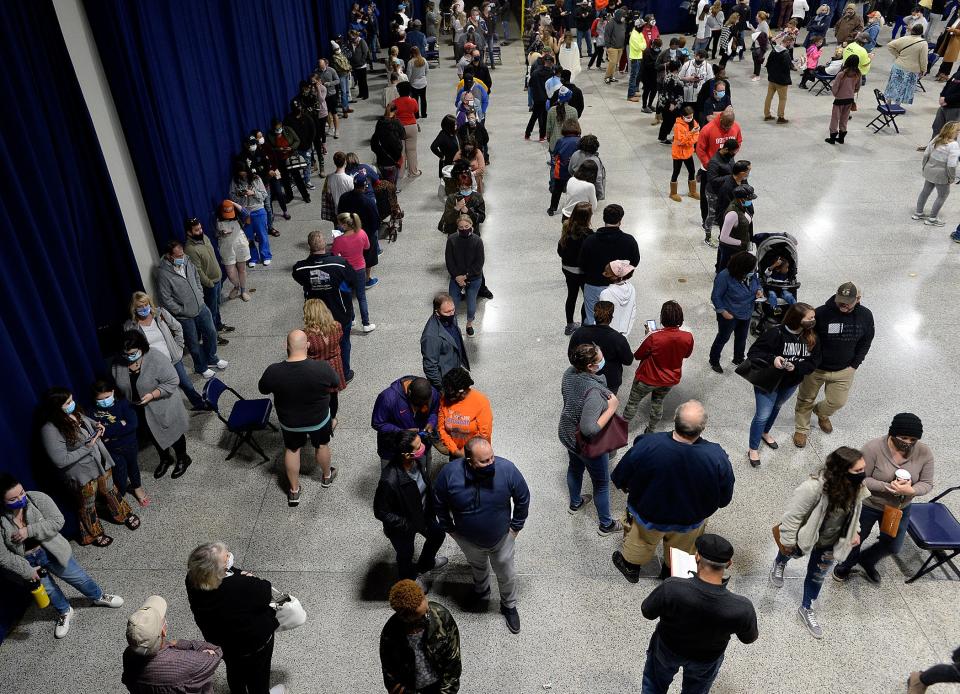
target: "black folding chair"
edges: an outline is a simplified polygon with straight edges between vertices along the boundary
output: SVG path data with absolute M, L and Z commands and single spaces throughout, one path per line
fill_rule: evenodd
M 814 73 L 814 77 L 816 81 L 815 85 L 811 87 L 811 91 L 814 96 L 819 96 L 825 91 L 830 92 L 832 83 L 835 78 L 835 75 L 831 75 L 818 68 Z
M 908 585 L 944 564 L 948 564 L 959 577 L 960 571 L 952 561 L 960 552 L 960 524 L 952 513 L 940 500 L 948 494 L 959 489 L 960 485 L 948 489 L 932 499 L 928 502 L 911 504 L 908 528 L 908 533 L 919 549 L 930 551 L 929 555 L 917 573 L 905 581 Z
M 873 89 L 877 102 L 877 108 L 878 114 L 872 121 L 867 124 L 867 127 L 873 127 L 876 134 L 888 126 L 892 124 L 896 131 L 899 135 L 899 129 L 896 123 L 896 117 L 905 113 L 906 111 L 902 106 L 889 104 L 884 95 L 879 89 Z
M 269 458 L 253 438 L 254 432 L 269 428 L 278 431 L 269 421 L 273 406 L 270 398 L 245 399 L 235 390 L 214 377 L 208 380 L 204 386 L 202 396 L 204 400 L 226 426 L 229 432 L 236 436 L 236 442 L 225 460 L 231 460 L 245 442 L 264 459 L 257 465 L 267 462 Z M 238 398 L 230 412 L 229 417 L 225 418 L 220 408 L 220 398 L 227 390 Z

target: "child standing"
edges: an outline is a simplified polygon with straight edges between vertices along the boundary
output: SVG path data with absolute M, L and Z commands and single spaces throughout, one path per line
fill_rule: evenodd
M 699 125 L 694 119 L 692 106 L 685 106 L 682 110 L 680 116 L 676 118 L 672 148 L 673 169 L 670 186 L 670 199 L 678 203 L 682 200 L 678 192 L 678 179 L 681 167 L 686 166 L 688 177 L 688 196 L 693 199 L 699 199 L 695 180 L 694 147 L 698 138 L 700 130 Z
M 626 260 L 613 260 L 604 268 L 603 276 L 612 282 L 600 293 L 599 301 L 610 301 L 614 307 L 614 314 L 610 326 L 625 336 L 629 336 L 635 321 L 637 310 L 636 290 L 630 281 L 636 268 Z
M 111 378 L 105 378 L 94 381 L 92 388 L 96 406 L 91 417 L 105 428 L 102 440 L 114 462 L 113 473 L 113 481 L 121 498 L 130 490 L 141 507 L 149 506 L 150 501 L 142 485 L 141 474 L 138 463 L 138 454 L 139 446 L 137 437 L 138 419 L 135 409 L 127 399 L 115 395 L 115 384 Z

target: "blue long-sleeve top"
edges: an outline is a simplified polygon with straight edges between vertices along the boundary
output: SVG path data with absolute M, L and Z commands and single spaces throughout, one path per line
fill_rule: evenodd
M 478 477 L 465 459 L 453 460 L 442 469 L 434 483 L 434 504 L 439 525 L 445 532 L 460 534 L 469 542 L 484 548 L 492 548 L 502 540 L 509 530 L 520 531 L 524 526 L 528 515 L 530 495 L 526 481 L 513 463 L 507 459 L 496 456 L 494 463 L 495 472 L 491 480 Z
M 116 397 L 114 404 L 109 409 L 97 406 L 92 413 L 92 418 L 104 426 L 105 430 L 103 441 L 109 451 L 123 447 L 136 444 L 138 424 L 138 416 L 132 404 L 124 398 Z
M 755 273 L 750 274 L 748 281 L 742 282 L 732 277 L 726 268 L 716 275 L 711 296 L 711 301 L 715 310 L 718 314 L 725 310 L 732 314 L 736 318 L 742 320 L 749 319 L 752 314 L 756 291 L 760 289 L 760 283 Z

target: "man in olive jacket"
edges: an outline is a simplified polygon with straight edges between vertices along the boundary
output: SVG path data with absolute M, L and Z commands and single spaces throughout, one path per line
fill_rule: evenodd
M 202 288 L 204 301 L 212 316 L 217 332 L 232 332 L 234 328 L 223 324 L 220 314 L 220 298 L 222 287 L 222 271 L 214 249 L 211 242 L 204 232 L 201 223 L 195 218 L 187 221 L 185 225 L 186 239 L 184 251 L 196 268 Z M 218 335 L 217 345 L 225 345 L 229 342 Z

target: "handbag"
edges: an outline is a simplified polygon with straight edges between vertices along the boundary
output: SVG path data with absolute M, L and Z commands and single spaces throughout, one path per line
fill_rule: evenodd
M 585 457 L 594 458 L 626 446 L 628 442 L 628 422 L 618 414 L 614 414 L 602 430 L 592 437 L 585 437 L 577 427 L 576 438 L 578 451 Z M 590 388 L 584 398 L 595 388 Z
M 305 611 L 300 602 L 295 596 L 272 589 L 274 600 L 269 604 L 275 609 L 278 622 L 279 622 L 278 631 L 285 631 L 294 629 L 302 625 L 306 622 L 307 616 Z
M 903 513 L 901 509 L 897 507 L 885 505 L 880 524 L 880 532 L 892 538 L 896 536 L 898 532 Z
M 299 154 L 291 154 L 286 161 L 286 166 L 288 170 L 302 170 L 307 168 L 308 164 L 306 158 Z
M 778 388 L 783 376 L 783 370 L 777 369 L 773 366 L 761 360 L 757 360 L 745 359 L 741 364 L 736 367 L 735 372 L 760 390 L 765 393 L 770 393 Z
M 792 556 L 791 552 L 787 552 L 784 546 L 781 541 L 780 524 L 778 524 L 772 527 L 772 533 L 777 546 L 781 554 L 785 556 Z

